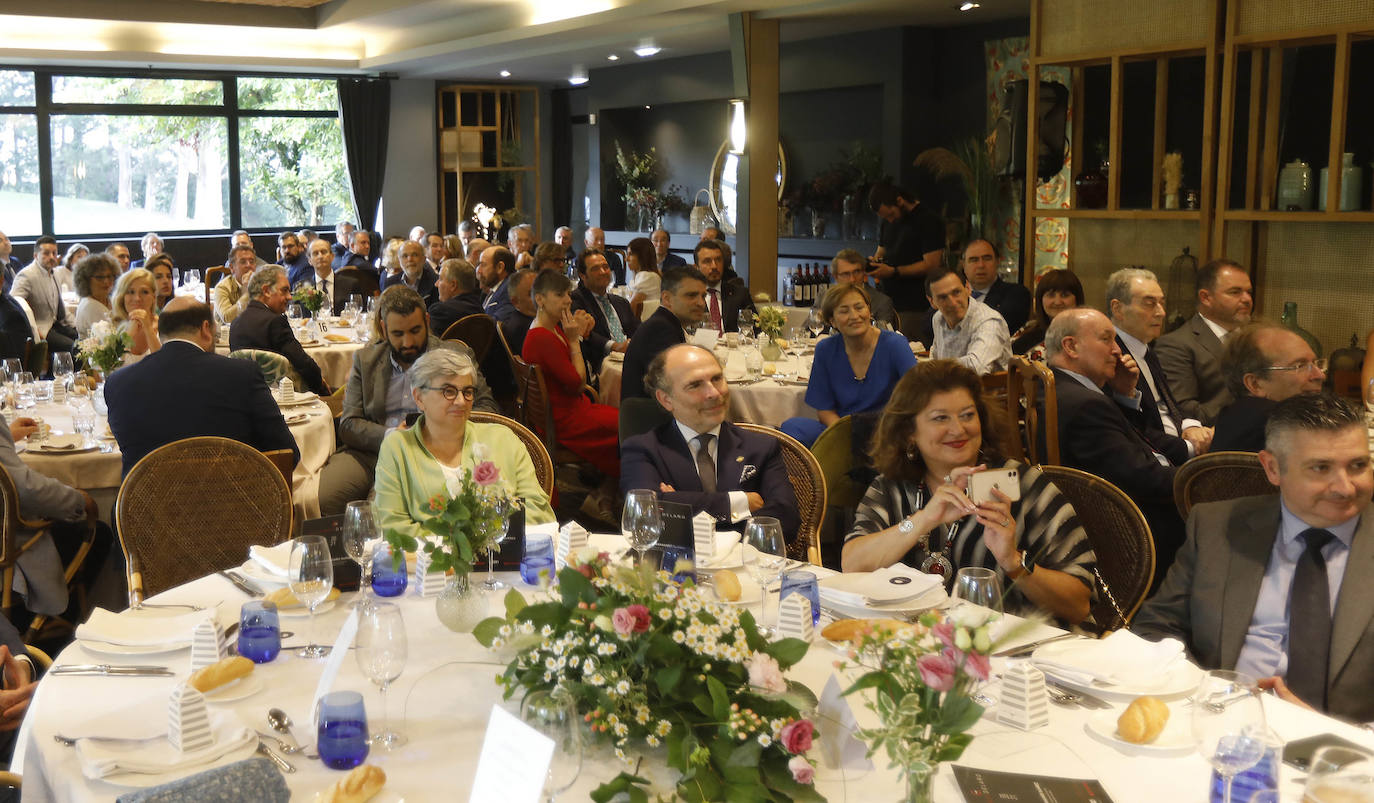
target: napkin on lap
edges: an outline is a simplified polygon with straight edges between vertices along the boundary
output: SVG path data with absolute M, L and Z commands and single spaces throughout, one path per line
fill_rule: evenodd
M 942 583 L 941 576 L 919 571 L 900 563 L 867 573 L 845 573 L 825 578 L 819 583 L 821 600 L 835 604 L 856 607 L 864 607 L 905 602 L 921 596 Z
M 289 564 L 292 544 L 289 540 L 273 547 L 259 546 L 250 546 L 250 555 L 251 559 L 269 573 L 282 578 L 289 578 Z
M 86 622 L 77 627 L 75 635 L 78 640 L 90 640 L 125 646 L 138 646 L 142 647 L 190 645 L 195 627 L 214 613 L 212 611 L 197 611 L 171 617 L 116 614 L 102 608 L 95 608 Z
M 256 732 L 242 726 L 237 717 L 229 713 L 211 710 L 210 714 L 211 728 L 214 740 L 210 747 L 182 754 L 167 739 L 147 740 L 113 740 L 90 738 L 79 739 L 75 747 L 84 777 L 98 779 L 121 773 L 156 774 L 172 772 L 188 772 L 227 755 L 254 746 L 259 738 Z M 150 718 L 147 711 L 126 709 L 122 713 L 131 722 L 139 717 Z M 165 716 L 159 716 L 161 723 L 165 728 Z
M 1075 640 L 1069 645 L 1056 645 L 1048 657 L 1033 657 L 1032 663 L 1057 678 L 1081 685 L 1089 685 L 1095 682 L 1126 685 L 1156 685 L 1162 676 L 1186 660 L 1182 642 L 1171 637 L 1154 643 L 1126 630 L 1117 630 L 1103 640 Z

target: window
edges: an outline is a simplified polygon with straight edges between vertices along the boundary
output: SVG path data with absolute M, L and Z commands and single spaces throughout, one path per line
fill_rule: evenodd
M 333 79 L 264 76 L 59 74 L 54 71 L 0 70 L 0 221 L 9 236 L 103 234 L 320 226 L 354 216 L 337 109 L 337 93 Z M 47 163 L 40 162 L 39 130 L 48 134 Z M 50 181 L 51 197 L 41 195 Z

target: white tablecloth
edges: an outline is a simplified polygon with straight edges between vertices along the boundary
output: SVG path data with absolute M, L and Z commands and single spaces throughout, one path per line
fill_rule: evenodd
M 470 635 L 447 632 L 435 617 L 433 600 L 411 594 L 399 598 L 407 622 L 409 663 L 388 694 L 392 720 L 411 738 L 408 745 L 393 753 L 373 752 L 367 760 L 386 770 L 389 780 L 378 801 L 467 801 L 486 724 L 493 704 L 517 713 L 519 702 L 501 702 L 499 687 L 492 681 L 502 668 Z M 975 739 L 959 763 L 1008 771 L 1098 778 L 1116 803 L 1205 800 L 1210 768 L 1196 753 L 1131 756 L 1084 730 L 1091 711 L 1050 706 L 1050 725 L 1026 734 L 986 717 L 974 727 Z M 132 705 L 153 717 L 165 717 L 167 695 L 176 680 L 155 678 L 48 677 L 40 685 L 18 737 L 15 766 L 23 766 L 25 799 L 65 801 L 108 801 L 123 790 L 105 782 L 88 782 L 81 774 L 74 749 L 56 743 L 52 735 L 75 730 L 88 716 Z M 222 705 L 248 725 L 266 730 L 265 713 L 270 706 L 282 707 L 295 723 L 298 737 L 313 742 L 308 708 L 323 662 L 302 660 L 285 652 L 275 661 L 255 669 L 266 689 L 242 700 Z M 845 774 L 823 767 L 818 769 L 817 788 L 831 801 L 892 800 L 901 796 L 897 777 L 880 755 L 873 770 Z M 1270 727 L 1285 741 L 1329 731 L 1374 748 L 1374 735 L 1266 696 Z M 217 603 L 222 623 L 232 623 L 245 596 L 220 577 L 207 577 L 154 598 L 160 601 Z M 299 771 L 286 777 L 293 792 L 305 801 L 342 775 L 298 755 L 289 758 Z M 565 799 L 585 800 L 593 787 L 614 777 L 620 768 L 604 748 L 595 748 L 584 763 L 582 774 Z M 789 675 L 819 692 L 832 673 L 838 653 L 820 642 Z M 334 688 L 362 692 L 371 721 L 380 718 L 380 696 L 349 657 Z M 332 642 L 347 613 L 346 604 L 338 604 L 318 621 L 319 636 Z M 58 663 L 96 663 L 109 660 L 74 644 L 58 656 Z M 187 675 L 188 651 L 125 663 L 162 663 Z M 660 756 L 649 753 L 641 771 L 661 784 L 670 781 Z M 937 800 L 960 801 L 947 767 L 937 780 Z M 1298 800 L 1294 771 L 1282 767 L 1283 800 Z M 296 631 L 292 644 L 304 642 L 306 619 L 283 618 L 284 627 Z M 853 703 L 861 726 L 874 720 L 857 698 Z M 1028 641 L 1052 630 L 1043 626 L 1025 635 Z M 492 612 L 500 610 L 501 594 L 489 598 Z M 514 574 L 501 575 L 531 595 Z M 994 672 L 1002 669 L 1004 659 L 994 659 Z

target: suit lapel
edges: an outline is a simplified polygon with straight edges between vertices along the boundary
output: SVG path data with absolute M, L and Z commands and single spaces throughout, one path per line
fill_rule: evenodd
M 1356 529 L 1342 582 L 1333 620 L 1328 673 L 1328 685 L 1349 660 L 1374 615 L 1374 588 L 1366 582 L 1374 570 L 1374 515 L 1367 509 Z
M 1215 358 L 1220 358 L 1223 350 L 1223 345 L 1213 332 L 1200 313 L 1195 316 L 1193 330 L 1199 345 Z
M 391 369 L 388 346 L 384 342 L 377 351 L 374 369 L 371 373 L 371 392 L 370 405 L 364 405 L 370 419 L 374 421 L 385 422 L 386 418 L 387 396 L 390 380 Z
M 742 445 L 739 434 L 728 422 L 724 422 L 721 427 L 717 457 L 717 474 L 718 490 L 743 490 L 741 479 L 743 464 L 739 458 Z
M 1218 641 L 1220 654 L 1218 666 L 1232 667 L 1236 664 L 1252 619 L 1259 590 L 1280 526 L 1279 497 L 1275 495 L 1245 515 L 1242 526 L 1229 531 L 1227 579 L 1222 602 L 1221 631 Z

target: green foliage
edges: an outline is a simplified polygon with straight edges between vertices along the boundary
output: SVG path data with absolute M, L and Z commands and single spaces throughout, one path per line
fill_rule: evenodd
M 521 506 L 520 500 L 510 495 L 500 483 L 500 471 L 489 460 L 480 460 L 475 469 L 464 475 L 457 494 L 446 499 L 441 492 L 429 500 L 428 507 L 431 517 L 423 521 L 421 526 L 432 535 L 421 544 L 402 533 L 388 531 L 384 536 L 393 547 L 405 547 L 408 537 L 412 547 L 420 546 L 430 559 L 429 572 L 454 571 L 461 574 L 469 574 L 477 557 L 496 547 L 495 537 L 509 516 Z

